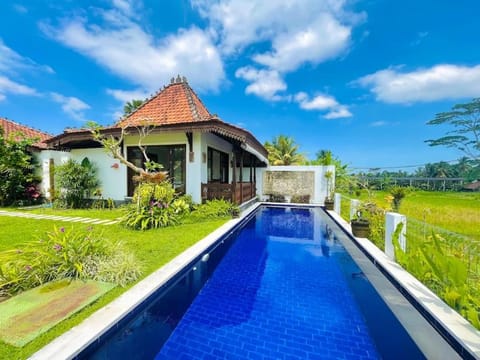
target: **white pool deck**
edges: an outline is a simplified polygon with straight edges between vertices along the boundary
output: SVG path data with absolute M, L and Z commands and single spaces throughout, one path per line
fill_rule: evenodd
M 96 340 L 157 290 L 171 279 L 184 267 L 190 263 L 226 234 L 230 233 L 243 218 L 249 215 L 264 203 L 257 203 L 243 211 L 240 219 L 232 219 L 159 269 L 147 277 L 109 304 L 100 309 L 82 322 L 48 344 L 29 358 L 37 360 L 70 359 L 75 357 L 90 344 Z M 374 264 L 379 265 L 411 295 L 412 295 L 431 316 L 444 326 L 454 338 L 468 350 L 468 356 L 480 359 L 480 332 L 453 310 L 421 283 L 388 257 L 367 239 L 355 238 L 358 244 L 375 259 Z M 429 339 L 422 338 L 424 344 L 431 357 L 426 354 L 427 358 L 435 358 L 440 353 L 444 359 L 460 358 L 462 357 L 445 343 L 441 347 L 434 344 L 428 344 Z M 343 228 L 351 233 L 350 225 L 334 212 L 329 210 L 330 216 Z M 296 204 L 301 207 L 305 204 Z

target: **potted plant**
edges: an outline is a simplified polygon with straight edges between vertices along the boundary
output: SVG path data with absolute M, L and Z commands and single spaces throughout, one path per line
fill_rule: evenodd
M 351 221 L 352 234 L 356 237 L 367 238 L 370 236 L 370 223 L 369 219 L 364 216 L 366 208 L 362 207 L 357 210 L 356 215 Z
M 326 177 L 327 196 L 325 197 L 324 204 L 326 210 L 334 210 L 334 203 L 333 194 L 334 190 L 332 185 L 333 176 L 333 172 L 331 171 L 327 171 L 324 175 L 325 179 Z

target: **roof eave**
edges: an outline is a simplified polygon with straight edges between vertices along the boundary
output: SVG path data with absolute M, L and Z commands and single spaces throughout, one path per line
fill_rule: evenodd
M 259 141 L 248 131 L 224 122 L 216 118 L 213 118 L 209 120 L 194 122 L 173 124 L 157 126 L 153 129 L 152 133 L 156 133 L 172 131 L 180 131 L 191 132 L 195 131 L 210 132 L 235 140 L 241 143 L 247 144 L 254 149 L 265 158 L 269 157 L 267 151 Z M 94 140 L 90 130 L 80 130 L 82 131 L 65 132 L 45 141 L 49 148 L 53 149 L 58 148 L 68 148 L 69 144 Z M 111 127 L 113 128 L 102 129 L 101 132 L 104 135 L 120 136 L 122 129 L 118 127 Z M 136 127 L 132 126 L 124 129 L 127 131 Z

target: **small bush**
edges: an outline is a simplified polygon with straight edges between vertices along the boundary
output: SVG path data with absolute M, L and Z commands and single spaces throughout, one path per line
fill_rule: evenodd
M 233 213 L 238 212 L 238 207 L 230 202 L 223 199 L 219 199 L 215 200 L 207 200 L 204 204 L 198 205 L 195 210 L 191 214 L 193 218 L 198 219 L 208 219 L 221 217 L 232 216 Z
M 403 187 L 397 186 L 395 186 L 390 189 L 390 193 L 393 198 L 392 201 L 392 207 L 394 211 L 398 212 L 402 201 L 405 196 L 407 195 L 408 191 L 408 189 Z
M 164 181 L 159 183 L 142 183 L 137 186 L 133 198 L 132 204 L 127 207 L 126 214 L 121 218 L 121 223 L 130 228 L 137 230 L 145 230 L 175 225 L 179 223 L 180 219 L 191 211 L 188 202 L 188 198 L 181 198 L 175 199 L 175 191 L 169 181 Z
M 38 165 L 29 148 L 35 140 L 26 138 L 23 133 L 13 133 L 8 136 L 4 136 L 4 130 L 0 126 L 0 206 L 20 205 L 21 206 L 35 204 L 41 202 L 41 195 L 38 186 L 42 178 L 36 174 L 36 170 Z
M 119 243 L 112 243 L 103 239 L 100 233 L 93 232 L 91 227 L 82 231 L 60 227 L 48 233 L 44 238 L 27 243 L 19 249 L 0 252 L 0 295 L 12 295 L 21 291 L 29 289 L 50 281 L 66 278 L 95 279 L 114 279 L 117 284 L 123 285 L 138 278 L 139 274 L 139 268 Z M 111 264 L 122 264 L 124 270 L 118 274 L 114 273 L 120 268 Z
M 153 228 L 157 228 L 170 226 L 178 224 L 179 218 L 175 212 L 174 208 L 166 204 L 154 201 L 152 201 L 150 205 L 139 207 L 132 205 L 128 206 L 126 214 L 119 221 L 127 227 L 137 230 L 147 230 Z
M 80 208 L 85 206 L 84 198 L 89 198 L 94 190 L 98 187 L 99 183 L 96 173 L 96 167 L 85 157 L 81 163 L 79 163 L 74 160 L 70 159 L 65 163 L 55 167 L 55 178 L 59 191 L 57 195 L 54 204 L 55 207 L 64 208 Z

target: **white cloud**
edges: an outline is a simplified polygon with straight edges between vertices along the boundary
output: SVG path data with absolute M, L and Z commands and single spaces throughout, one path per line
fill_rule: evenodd
M 422 43 L 425 38 L 429 35 L 429 33 L 425 31 L 426 32 L 421 32 L 417 33 L 416 39 L 409 44 L 412 46 L 417 46 L 421 43 Z
M 33 87 L 20 83 L 17 79 L 13 80 L 13 78 L 18 78 L 21 74 L 36 71 L 42 71 L 50 73 L 55 72 L 49 66 L 41 65 L 30 59 L 19 54 L 5 44 L 0 37 L 0 100 L 4 100 L 7 94 L 11 94 L 31 96 L 36 96 L 41 95 Z
M 300 108 L 306 110 L 329 111 L 324 116 L 324 118 L 329 119 L 333 119 L 351 117 L 352 113 L 348 110 L 347 106 L 338 103 L 336 99 L 329 95 L 321 94 L 314 96 L 316 97 L 311 98 L 304 92 L 299 92 L 294 96 L 294 100 L 298 103 Z
M 356 24 L 364 18 L 365 14 L 356 14 L 346 11 L 347 0 L 328 0 L 324 1 L 312 0 L 295 1 L 287 0 L 266 1 L 262 0 L 253 0 L 249 1 L 239 0 L 191 0 L 193 7 L 199 10 L 200 14 L 209 21 L 214 31 L 218 36 L 222 51 L 227 54 L 239 52 L 251 44 L 267 41 L 274 42 L 277 37 L 289 34 L 295 34 L 311 27 L 311 25 L 319 22 L 324 15 L 328 15 L 346 24 Z M 317 26 L 312 27 L 318 31 Z
M 6 94 L 10 93 L 18 95 L 27 95 L 34 96 L 39 95 L 35 89 L 31 87 L 27 86 L 11 80 L 5 76 L 0 75 L 0 95 L 2 100 L 6 98 Z
M 128 90 L 112 89 L 107 89 L 106 92 L 117 100 L 121 102 L 121 106 L 118 107 L 112 114 L 112 118 L 116 121 L 123 117 L 124 113 L 123 112 L 123 107 L 125 103 L 130 101 L 134 99 L 137 100 L 143 100 L 152 96 L 145 91 L 141 89 Z
M 304 92 L 300 92 L 295 95 L 295 99 L 299 104 L 301 109 L 308 110 L 323 110 L 331 108 L 338 106 L 338 102 L 332 97 L 327 95 L 319 95 L 313 98 L 314 99 L 309 99 L 308 95 Z
M 135 6 L 139 4 L 139 2 L 138 1 L 126 0 L 112 0 L 112 5 L 119 10 L 124 14 L 131 17 L 135 17 L 136 15 L 136 11 Z
M 347 50 L 351 40 L 351 29 L 365 18 L 365 13 L 352 13 L 347 10 L 350 0 L 305 0 L 301 1 L 281 0 L 272 1 L 256 0 L 191 0 L 193 7 L 198 10 L 201 16 L 209 21 L 210 27 L 210 32 L 216 40 L 224 56 L 236 56 L 250 46 L 254 44 L 261 44 L 263 51 L 252 54 L 252 60 L 258 65 L 263 65 L 266 73 L 275 72 L 275 84 L 286 86 L 284 79 L 285 74 L 293 72 L 306 63 L 316 65 L 325 61 L 339 56 Z M 273 86 L 270 76 L 263 79 L 254 76 L 252 84 L 247 87 L 249 92 L 271 100 L 279 100 L 269 89 Z
M 386 123 L 388 122 L 382 121 L 376 121 L 369 124 L 372 127 L 382 127 L 388 124 Z
M 128 102 L 134 99 L 139 100 L 143 100 L 151 96 L 148 93 L 142 89 L 128 90 L 112 89 L 108 89 L 106 90 L 107 94 L 111 95 L 116 99 L 124 103 Z
M 280 34 L 273 39 L 272 51 L 254 56 L 254 61 L 279 71 L 286 72 L 296 70 L 298 67 L 307 62 L 314 64 L 333 58 L 342 52 L 347 46 L 349 42 L 351 32 L 350 28 L 342 25 L 330 14 L 320 14 L 316 21 L 304 28 L 294 32 Z
M 324 117 L 324 118 L 329 119 L 334 119 L 351 117 L 353 116 L 346 106 L 342 105 L 341 105 L 328 112 Z
M 68 97 L 58 93 L 52 92 L 51 91 L 50 95 L 53 101 L 57 102 L 57 103 L 61 104 L 62 110 L 67 114 L 73 118 L 80 121 L 85 121 L 84 111 L 90 109 L 90 106 L 81 100 L 75 97 Z
M 259 70 L 249 66 L 247 67 L 243 67 L 237 70 L 235 74 L 236 78 L 241 78 L 250 82 L 250 83 L 246 88 L 245 93 L 257 95 L 263 99 L 275 101 L 284 100 L 283 96 L 276 94 L 279 92 L 284 91 L 288 88 L 286 84 L 276 71 L 270 70 Z
M 398 68 L 391 68 L 379 71 L 361 78 L 352 83 L 371 89 L 369 90 L 375 94 L 377 100 L 388 103 L 402 103 L 427 102 L 449 99 L 456 99 L 474 97 L 480 96 L 480 65 L 472 67 L 444 64 L 429 68 L 416 70 L 411 72 L 400 72 Z
M 48 36 L 92 59 L 112 72 L 149 91 L 155 90 L 164 84 L 173 76 L 180 74 L 187 77 L 190 83 L 201 91 L 218 89 L 224 77 L 223 64 L 219 53 L 207 33 L 195 27 L 187 29 L 181 29 L 176 33 L 160 38 L 156 38 L 148 32 L 138 23 L 128 16 L 130 2 L 122 1 L 115 1 L 116 9 L 97 11 L 103 17 L 98 24 L 83 18 L 64 19 L 57 27 L 44 23 L 39 26 Z
M 9 73 L 16 72 L 24 70 L 34 71 L 39 70 L 44 71 L 50 73 L 55 73 L 51 67 L 44 65 L 40 65 L 31 59 L 26 57 L 22 56 L 4 44 L 4 43 L 0 37 L 0 73 Z
M 13 8 L 17 13 L 24 14 L 28 13 L 28 9 L 24 6 L 19 4 L 13 4 Z

